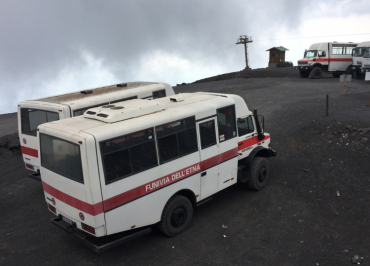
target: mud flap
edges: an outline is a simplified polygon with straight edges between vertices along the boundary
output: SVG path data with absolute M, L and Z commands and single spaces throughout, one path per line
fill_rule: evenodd
M 37 172 L 35 173 L 29 174 L 28 177 L 37 181 L 41 182 L 41 176 L 39 172 Z

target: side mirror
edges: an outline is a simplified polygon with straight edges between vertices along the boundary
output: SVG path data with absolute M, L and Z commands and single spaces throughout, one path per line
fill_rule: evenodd
M 264 116 L 260 115 L 258 115 L 259 121 L 262 131 L 263 133 L 264 131 Z
M 355 50 L 353 49 L 351 53 L 351 54 L 353 58 L 354 54 Z

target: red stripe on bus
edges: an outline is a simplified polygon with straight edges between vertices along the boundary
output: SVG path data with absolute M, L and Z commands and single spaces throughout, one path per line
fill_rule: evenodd
M 202 171 L 209 168 L 214 166 L 225 161 L 237 156 L 238 154 L 238 149 L 236 148 L 231 150 L 230 150 L 223 153 L 210 158 L 202 161 L 200 163 L 200 167 L 201 171 Z
M 42 181 L 44 191 L 61 201 L 81 211 L 93 216 L 99 215 L 99 214 L 103 213 L 103 203 L 101 202 L 94 204 L 90 204 L 73 197 L 49 185 L 43 181 L 43 183 Z
M 258 136 L 255 136 L 244 140 L 240 142 L 239 143 L 238 150 L 241 150 L 251 146 L 255 145 L 259 142 L 262 142 L 266 140 L 270 139 L 270 135 L 266 135 L 264 139 L 260 141 L 258 140 Z
M 200 170 L 200 162 L 165 176 L 157 179 L 123 193 L 103 201 L 105 211 L 108 211 L 144 195 L 152 192 L 169 185 L 187 177 L 194 174 L 198 173 Z
M 333 61 L 337 62 L 344 61 L 346 62 L 351 61 L 352 63 L 352 58 L 318 58 L 314 61 L 312 59 L 310 60 L 299 60 L 298 63 L 303 63 L 312 62 L 328 62 Z
M 21 146 L 21 150 L 23 154 L 38 158 L 38 150 L 30 148 L 23 146 Z
M 102 213 L 104 208 L 105 212 L 152 192 L 176 182 L 210 167 L 211 167 L 230 159 L 238 155 L 238 148 L 235 148 L 196 164 L 192 165 L 180 170 L 135 188 L 93 205 L 82 201 L 54 188 L 43 181 L 43 185 L 44 191 L 61 201 L 77 209 L 94 216 Z

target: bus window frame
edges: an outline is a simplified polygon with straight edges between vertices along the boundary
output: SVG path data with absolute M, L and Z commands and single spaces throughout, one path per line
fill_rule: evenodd
M 82 159 L 81 146 L 71 141 L 64 139 L 51 135 L 43 133 L 39 133 L 40 137 L 39 136 L 40 142 L 40 166 L 44 167 L 46 169 L 63 177 L 73 181 L 77 182 L 81 184 L 85 184 L 84 179 L 84 171 Z M 42 164 L 43 160 L 42 155 L 42 148 L 41 135 L 44 135 L 49 136 L 56 139 L 67 142 L 79 148 L 79 152 L 81 165 L 82 179 L 82 181 L 71 178 L 64 175 L 59 172 L 55 172 L 55 171 L 48 168 L 43 165 Z
M 198 138 L 198 134 L 196 128 L 196 119 L 195 115 L 193 115 L 191 116 L 172 121 L 168 122 L 155 126 L 155 133 L 156 145 L 158 157 L 157 156 L 159 164 L 159 165 L 163 165 L 167 163 L 178 159 L 189 155 L 194 153 L 195 152 L 199 152 Z M 160 156 L 160 152 L 158 142 L 159 139 L 156 131 L 157 127 L 162 127 L 168 124 L 170 124 L 178 122 L 189 118 L 193 118 L 194 120 L 194 127 L 188 128 L 184 130 L 179 131 L 175 133 L 174 134 L 177 134 L 185 131 L 190 129 L 194 129 L 196 138 L 195 137 L 196 142 L 196 146 L 197 148 L 195 151 L 185 154 L 180 155 L 179 152 L 179 141 L 177 138 L 177 144 L 178 156 L 174 158 L 161 162 Z M 173 135 L 173 134 L 172 134 L 164 136 L 167 137 Z M 165 137 L 160 137 L 163 138 Z
M 22 113 L 22 109 L 30 109 L 36 111 L 50 112 L 58 115 L 58 120 L 55 120 L 49 122 L 51 122 L 57 121 L 61 120 L 60 115 L 61 114 L 56 111 L 51 111 L 43 109 L 38 109 L 26 107 L 20 107 L 21 111 L 20 112 L 21 118 L 20 116 L 21 128 L 21 134 L 23 134 L 31 136 L 37 137 L 37 127 L 42 124 L 45 124 L 43 123 L 40 124 L 36 127 L 35 134 L 29 133 L 24 132 L 23 128 Z M 28 123 L 30 127 L 30 122 L 29 113 L 28 111 Z M 50 121 L 46 121 L 45 123 L 50 123 L 48 122 Z
M 151 169 L 159 166 L 159 162 L 158 153 L 156 142 L 155 133 L 154 134 L 155 129 L 154 127 L 151 127 L 143 129 L 137 131 L 131 132 L 127 134 L 104 140 L 100 141 L 99 142 L 100 155 L 101 159 L 100 159 L 103 170 L 105 185 L 109 185 L 118 181 L 126 178 L 140 173 Z M 104 156 L 117 152 L 130 149 L 130 148 L 138 146 L 145 143 L 152 142 L 150 141 L 154 141 L 154 146 L 156 158 L 156 165 L 144 169 L 140 171 L 134 172 L 132 171 L 131 160 L 131 155 L 129 151 L 130 166 L 131 168 L 131 173 L 128 174 L 117 178 L 113 180 L 109 181 L 108 182 L 105 174 L 106 172 L 106 167 L 104 163 Z M 152 140 L 149 140 L 145 142 L 143 142 L 138 145 L 133 145 L 123 148 L 110 152 L 103 154 L 102 151 L 102 144 L 107 142 L 110 141 L 125 137 L 138 133 L 139 133 L 144 131 L 152 129 L 153 135 Z

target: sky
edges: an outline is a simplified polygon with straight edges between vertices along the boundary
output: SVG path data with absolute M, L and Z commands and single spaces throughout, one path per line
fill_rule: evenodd
M 239 71 L 245 68 L 244 45 L 235 45 L 240 34 L 250 36 L 254 42 L 248 44 L 248 53 L 249 65 L 252 69 L 268 67 L 268 49 L 277 46 L 283 46 L 289 49 L 286 53 L 286 60 L 296 64 L 310 44 L 317 42 L 344 41 L 361 42 L 370 41 L 370 0 L 349 1 L 345 0 L 332 1 L 262 0 L 256 1 L 234 0 L 165 0 L 124 0 L 59 0 L 0 0 L 0 114 L 16 112 L 17 104 L 21 101 L 118 83 L 137 81 L 157 81 L 166 82 L 173 86 L 225 73 Z

